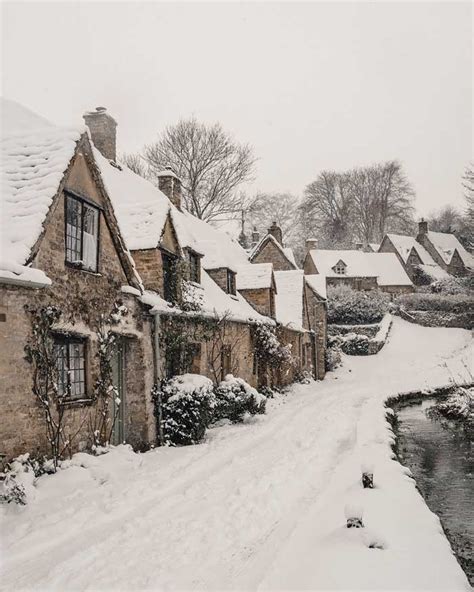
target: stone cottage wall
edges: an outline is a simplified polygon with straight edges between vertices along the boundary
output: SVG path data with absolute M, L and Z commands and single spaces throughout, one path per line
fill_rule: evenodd
M 252 259 L 252 263 L 272 263 L 274 271 L 280 271 L 293 270 L 295 268 L 288 260 L 282 252 L 275 244 L 272 240 L 268 240 L 257 254 Z
M 270 289 L 266 288 L 264 289 L 253 289 L 239 290 L 239 292 L 256 311 L 263 315 L 274 318 L 275 312 L 274 292 Z
M 57 328 L 59 332 L 86 338 L 88 394 L 92 392 L 98 374 L 96 332 L 102 314 L 108 316 L 117 301 L 125 304 L 129 311 L 124 322 L 113 329 L 126 337 L 128 345 L 125 373 L 127 422 L 130 443 L 138 447 L 146 446 L 154 432 L 153 417 L 150 413 L 150 393 L 153 380 L 153 357 L 149 325 L 144 317 L 141 307 L 132 296 L 123 294 L 120 287 L 128 283 L 104 215 L 100 215 L 99 270 L 96 274 L 65 265 L 65 198 L 62 192 L 56 200 L 48 215 L 46 227 L 32 264 L 46 272 L 53 282 L 51 287 L 40 289 L 0 285 L 0 311 L 5 319 L 0 325 L 0 414 L 2 418 L 0 425 L 0 452 L 9 458 L 24 452 L 48 454 L 44 421 L 32 391 L 32 367 L 24 360 L 24 347 L 31 332 L 30 318 L 24 311 L 25 304 L 36 308 L 51 304 L 60 308 L 63 314 Z M 77 193 L 102 206 L 102 198 L 95 185 L 83 157 L 79 154 L 72 166 L 66 182 L 66 188 Z M 91 407 L 76 404 L 66 410 L 66 418 L 72 432 L 80 428 L 74 449 L 82 449 L 90 444 L 87 421 Z

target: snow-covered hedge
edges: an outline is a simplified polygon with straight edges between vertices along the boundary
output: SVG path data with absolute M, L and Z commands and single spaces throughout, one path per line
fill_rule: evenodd
M 326 369 L 331 370 L 336 369 L 340 362 L 338 354 L 341 351 L 348 355 L 373 355 L 379 352 L 386 342 L 392 322 L 392 314 L 386 313 L 380 323 L 372 325 L 358 326 L 353 326 L 353 330 L 343 331 L 337 334 L 329 335 L 327 340 Z M 373 330 L 368 334 L 364 331 L 358 331 L 361 327 L 365 328 L 369 327 Z M 341 326 L 334 326 L 334 328 L 340 328 Z M 349 325 L 343 329 L 351 328 Z
M 242 422 L 247 413 L 252 415 L 265 413 L 266 401 L 266 397 L 261 394 L 242 379 L 229 374 L 225 378 L 215 389 L 215 404 L 213 416 L 214 422 L 223 419 L 228 419 L 235 423 Z
M 429 285 L 428 290 L 433 293 L 452 294 L 450 295 L 461 294 L 465 294 L 474 291 L 474 276 L 471 275 L 466 277 L 456 277 L 452 276 L 435 281 Z
M 325 352 L 325 367 L 326 371 L 332 371 L 338 368 L 342 364 L 341 353 L 341 349 L 340 344 L 337 339 L 329 338 Z
M 366 291 L 357 291 L 347 286 L 342 285 L 328 288 L 327 298 L 328 302 L 328 323 L 335 324 L 367 324 L 380 322 L 385 314 L 388 310 L 390 300 L 388 295 L 382 292 L 376 290 Z
M 164 443 L 172 445 L 184 445 L 198 443 L 204 437 L 206 429 L 212 419 L 212 415 L 215 404 L 215 399 L 212 381 L 203 376 L 194 374 L 184 374 L 170 379 L 162 384 L 160 389 L 154 392 L 155 407 L 159 418 L 159 407 L 161 407 L 161 424 L 163 433 Z
M 464 293 L 457 293 L 453 294 L 447 293 L 438 293 L 416 292 L 410 294 L 400 295 L 395 300 L 395 304 L 404 310 L 409 311 L 434 311 L 447 312 L 457 314 L 466 312 L 474 309 L 474 294 Z
M 212 423 L 222 419 L 228 419 L 233 422 L 241 422 L 247 413 L 252 415 L 265 413 L 266 403 L 266 397 L 241 379 L 229 374 L 215 388 L 211 380 L 203 376 L 194 374 L 184 374 L 172 378 L 162 383 L 160 387 L 153 390 L 153 398 L 155 406 L 155 413 L 159 426 L 159 436 L 166 445 L 183 445 L 196 444 L 202 440 L 208 426 Z

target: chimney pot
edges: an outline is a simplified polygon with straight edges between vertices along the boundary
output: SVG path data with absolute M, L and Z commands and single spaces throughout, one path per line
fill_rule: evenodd
M 86 112 L 83 116 L 86 125 L 89 129 L 92 141 L 96 148 L 100 151 L 103 156 L 109 160 L 116 161 L 116 133 L 117 123 L 113 117 L 107 113 L 106 107 L 96 107 L 95 111 Z
M 274 221 L 268 230 L 268 234 L 272 235 L 278 243 L 282 246 L 283 246 L 282 233 L 281 228 L 277 225 L 276 221 Z
M 419 235 L 423 235 L 427 234 L 428 230 L 428 221 L 427 221 L 423 218 L 419 221 L 418 225 L 419 229 Z

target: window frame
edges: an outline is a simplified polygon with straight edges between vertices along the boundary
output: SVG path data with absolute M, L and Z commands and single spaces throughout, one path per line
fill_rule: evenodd
M 88 339 L 83 337 L 58 333 L 53 334 L 54 346 L 65 346 L 67 363 L 66 367 L 67 383 L 65 391 L 61 394 L 59 388 L 60 376 L 60 372 L 58 364 L 59 357 L 55 357 L 56 369 L 58 373 L 58 396 L 62 403 L 76 403 L 90 400 L 88 393 L 89 389 L 88 380 Z M 84 389 L 80 396 L 72 396 L 72 384 L 76 384 L 71 382 L 70 345 L 79 344 L 83 345 L 83 379 Z
M 226 285 L 227 290 L 226 290 L 228 294 L 235 295 L 236 295 L 236 273 L 227 268 Z
M 93 273 L 99 273 L 99 265 L 101 218 L 102 207 L 88 199 L 69 190 L 64 190 L 65 197 L 64 202 L 64 234 L 65 256 L 65 265 L 74 269 L 79 269 L 86 272 Z M 80 256 L 81 262 L 77 263 L 68 260 L 68 237 L 67 233 L 68 217 L 68 203 L 70 199 L 80 204 L 81 208 L 80 233 Z M 97 239 L 96 254 L 95 269 L 90 269 L 84 266 L 83 261 L 84 239 L 84 217 L 85 206 L 97 212 Z
M 192 250 L 188 249 L 187 255 L 189 272 L 189 281 L 200 284 L 201 278 L 201 271 L 200 256 Z M 195 273 L 193 276 L 193 271 Z
M 178 256 L 164 248 L 160 248 L 162 263 L 163 289 L 163 298 L 172 304 L 177 302 L 178 296 L 178 271 L 177 266 L 178 260 Z M 174 277 L 174 282 L 173 286 L 169 281 L 166 281 L 169 271 L 165 271 L 165 261 L 168 260 L 170 264 L 170 271 L 172 267 L 174 270 L 172 274 Z M 172 295 L 167 291 L 172 289 Z

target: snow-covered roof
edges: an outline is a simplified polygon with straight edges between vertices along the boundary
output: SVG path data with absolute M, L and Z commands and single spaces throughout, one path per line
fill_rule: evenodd
M 305 281 L 310 288 L 318 294 L 321 298 L 326 299 L 327 297 L 327 293 L 326 276 L 318 274 L 310 274 L 305 276 Z
M 295 329 L 301 330 L 303 327 L 303 299 L 304 271 L 299 270 L 279 271 L 275 271 L 274 274 L 277 291 L 275 298 L 276 318 L 278 322 Z
M 297 267 L 292 250 L 283 248 L 281 244 L 277 241 L 273 235 L 267 234 L 257 243 L 250 254 L 249 259 L 252 261 L 267 243 L 267 242 L 271 241 L 288 261 L 292 266 Z
M 420 265 L 421 270 L 427 275 L 434 280 L 444 279 L 445 278 L 450 277 L 450 275 L 438 265 Z
M 454 254 L 455 250 L 457 250 L 465 266 L 471 269 L 474 269 L 474 258 L 466 250 L 462 245 L 454 234 L 430 231 L 428 231 L 427 236 L 430 241 L 445 263 L 449 264 Z
M 29 283 L 43 282 L 45 286 L 50 283 L 45 274 L 38 270 L 32 270 L 24 265 L 29 257 L 32 248 L 42 232 L 44 221 L 66 170 L 74 153 L 77 143 L 85 129 L 66 129 L 58 128 L 17 103 L 3 99 L 0 101 L 2 113 L 1 148 L 1 160 L 0 169 L 2 180 L 0 199 L 0 226 L 2 230 L 0 246 L 0 277 L 9 280 L 17 279 Z
M 214 269 L 226 267 L 236 272 L 238 266 L 248 264 L 248 257 L 246 252 L 240 244 L 226 233 L 218 230 L 209 223 L 199 219 L 187 212 L 178 212 L 178 218 L 182 220 L 189 234 L 193 236 L 196 246 L 196 250 L 204 255 L 201 262 L 204 269 Z
M 413 285 L 405 270 L 394 253 L 366 253 L 367 258 L 371 267 L 377 275 L 377 281 L 380 286 L 409 286 Z
M 310 251 L 310 255 L 319 273 L 327 277 L 341 277 L 341 274 L 337 274 L 333 269 L 341 260 L 346 266 L 344 277 L 375 277 L 377 274 L 371 266 L 364 252 L 357 250 L 324 250 L 318 249 Z
M 143 302 L 151 307 L 151 312 L 158 312 L 172 314 L 183 314 L 189 316 L 205 316 L 212 317 L 217 316 L 221 317 L 225 315 L 231 320 L 243 322 L 258 322 L 273 323 L 271 319 L 260 314 L 238 293 L 235 295 L 226 294 L 214 281 L 204 269 L 201 273 L 201 282 L 200 286 L 193 286 L 195 300 L 200 305 L 198 311 L 183 312 L 179 309 L 172 306 L 166 301 L 154 292 L 146 291 L 141 299 Z
M 378 252 L 378 250 L 380 247 L 380 243 L 369 243 L 369 247 L 371 248 L 373 252 Z
M 393 245 L 405 263 L 406 263 L 413 248 L 419 256 L 423 264 L 428 265 L 436 265 L 435 261 L 422 245 L 416 241 L 414 237 L 389 233 L 386 235 Z
M 273 276 L 273 265 L 270 263 L 256 263 L 258 264 L 247 263 L 246 265 L 242 265 L 237 268 L 237 273 L 236 278 L 238 290 L 257 289 L 262 289 L 271 288 Z
M 283 247 L 283 251 L 288 260 L 297 268 L 298 267 L 295 258 L 294 253 L 292 248 L 288 247 Z

